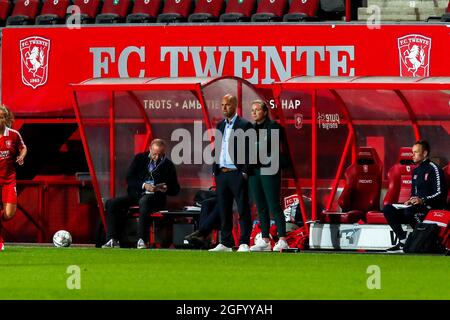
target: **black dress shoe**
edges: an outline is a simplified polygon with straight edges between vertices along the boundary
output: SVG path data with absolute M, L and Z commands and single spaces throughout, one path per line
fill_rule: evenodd
M 201 236 L 194 236 L 190 238 L 189 242 L 197 248 L 203 249 L 207 249 L 210 247 L 210 243 L 209 242 L 205 237 Z
M 190 241 L 192 237 L 199 236 L 199 231 L 197 231 L 199 230 L 195 231 L 192 233 L 186 236 L 185 235 L 185 240 Z
M 401 253 L 399 252 L 403 253 L 404 243 L 400 242 L 398 244 L 392 247 L 387 249 L 386 251 L 389 253 Z

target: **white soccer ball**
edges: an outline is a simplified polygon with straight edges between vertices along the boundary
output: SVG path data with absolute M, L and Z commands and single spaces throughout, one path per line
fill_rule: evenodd
M 56 247 L 69 247 L 72 243 L 72 237 L 70 233 L 68 231 L 64 230 L 60 230 L 56 232 L 53 237 L 53 242 Z

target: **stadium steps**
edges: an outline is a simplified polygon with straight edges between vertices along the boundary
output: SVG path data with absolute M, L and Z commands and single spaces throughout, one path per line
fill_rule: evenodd
M 442 16 L 444 14 L 448 4 L 448 0 L 418 0 L 414 1 L 410 0 L 404 0 L 402 1 L 398 0 L 394 1 L 380 0 L 368 0 L 367 7 L 362 7 L 358 8 L 358 20 L 362 21 L 363 20 L 373 19 L 374 10 L 367 11 L 372 6 L 378 6 L 380 10 L 380 21 L 425 21 L 430 17 Z
M 442 8 L 446 8 L 448 4 L 448 0 L 414 0 L 416 1 L 410 0 L 368 0 L 367 3 L 368 6 L 375 5 L 382 7 L 399 7 L 403 8 L 407 7 L 428 8 L 435 8 L 437 7 Z

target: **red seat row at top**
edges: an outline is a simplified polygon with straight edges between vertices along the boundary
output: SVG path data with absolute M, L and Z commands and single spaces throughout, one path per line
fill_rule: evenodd
M 69 16 L 74 18 L 70 20 L 73 24 L 78 16 L 80 23 L 148 23 L 155 22 L 162 23 L 185 22 L 243 22 L 247 21 L 258 22 L 284 21 L 286 22 L 317 21 L 316 15 L 319 8 L 319 0 L 133 0 L 46 0 L 42 2 L 38 0 L 0 0 L 0 25 L 52 25 L 65 23 Z

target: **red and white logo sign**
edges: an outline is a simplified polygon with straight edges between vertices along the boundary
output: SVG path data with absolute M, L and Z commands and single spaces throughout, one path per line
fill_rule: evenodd
M 292 194 L 292 195 L 285 197 L 284 198 L 284 209 L 286 209 L 292 205 L 296 203 L 299 203 L 299 198 L 297 194 Z
M 400 65 L 400 76 L 411 77 L 425 77 L 429 76 L 430 64 L 431 45 L 432 43 L 431 38 L 416 34 L 412 34 L 399 38 L 398 39 L 398 45 Z
M 6 140 L 5 143 L 7 148 L 11 148 L 12 144 L 12 141 L 10 140 Z
M 48 66 L 50 47 L 50 40 L 41 37 L 33 36 L 20 41 L 21 63 L 22 81 L 24 84 L 33 88 L 44 85 L 47 81 L 48 75 Z

